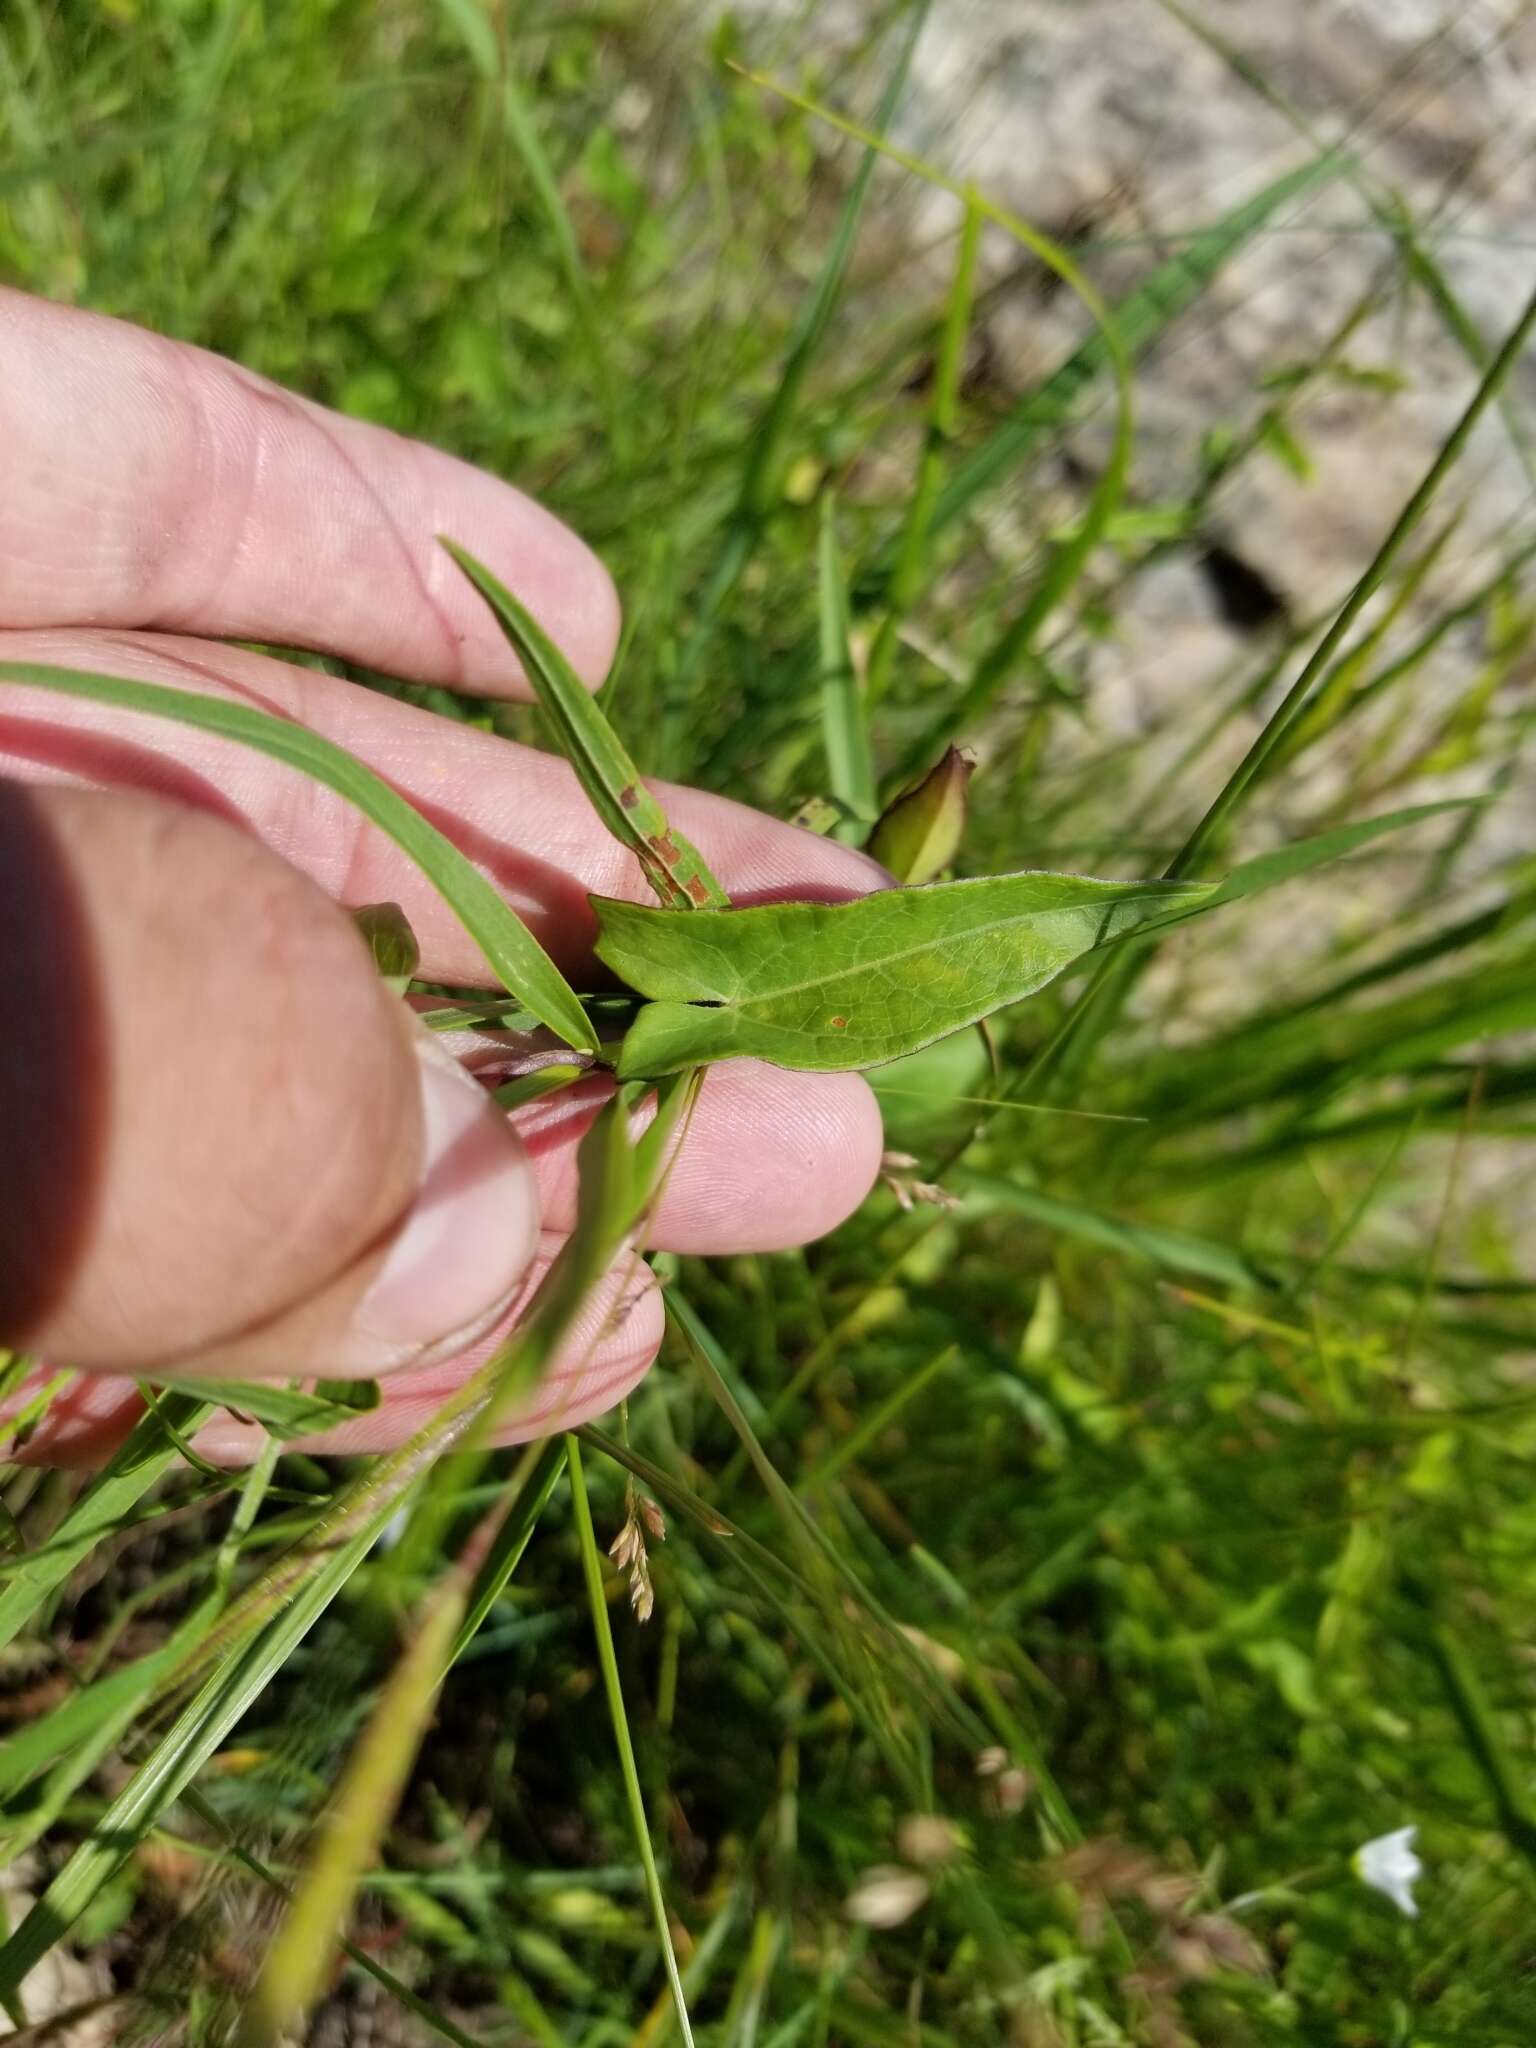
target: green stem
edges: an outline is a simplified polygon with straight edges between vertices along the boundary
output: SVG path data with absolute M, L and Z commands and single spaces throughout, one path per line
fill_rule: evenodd
M 604 1590 L 602 1566 L 585 1485 L 578 1439 L 573 1433 L 565 1436 L 565 1449 L 580 1548 L 598 1654 L 633 1829 L 664 1964 L 685 2046 L 693 2048 L 693 2037 L 651 1839 L 625 1707 Z

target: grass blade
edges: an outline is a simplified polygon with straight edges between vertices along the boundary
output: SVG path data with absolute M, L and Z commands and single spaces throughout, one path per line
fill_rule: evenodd
M 439 9 L 461 37 L 478 72 L 498 94 L 503 127 L 522 164 L 544 219 L 582 340 L 592 362 L 597 389 L 614 449 L 622 456 L 630 440 L 605 338 L 576 233 L 524 91 L 509 69 L 490 20 L 470 0 L 439 0 Z
M 434 885 L 479 948 L 500 983 L 566 1043 L 580 1050 L 597 1053 L 599 1043 L 576 997 L 546 953 L 492 885 L 452 843 L 405 800 L 346 751 L 296 723 L 242 704 L 159 685 L 40 664 L 0 662 L 0 681 L 20 683 L 166 719 L 218 735 L 290 765 L 334 790 L 389 835 Z
M 1387 579 L 1392 568 L 1536 330 L 1536 294 L 1532 293 L 1449 434 L 1371 561 L 1281 701 L 1165 872 L 1165 880 L 1188 876 L 1219 841 L 1254 785 L 1279 757 L 1307 714 L 1352 626 Z M 1150 947 L 1138 944 L 1105 961 L 1079 1000 L 1021 1078 L 1021 1087 L 1034 1087 L 1070 1053 L 1076 1071 L 1109 1028 L 1150 954 Z
M 1136 290 L 1110 309 L 1110 321 L 1123 349 L 1134 359 L 1207 290 L 1223 266 L 1280 212 L 1319 189 L 1346 168 L 1346 157 L 1324 154 L 1275 180 L 1220 220 L 1193 236 L 1183 250 L 1160 266 Z M 1045 435 L 1067 424 L 1084 392 L 1112 366 L 1112 355 L 1102 331 L 1093 335 L 1010 413 L 984 444 L 960 465 L 937 499 L 930 528 L 935 536 L 962 516 L 979 496 L 1009 475 Z
M 850 815 L 833 828 L 836 837 L 845 840 L 863 838 L 863 829 L 874 821 L 878 808 L 866 710 L 851 648 L 846 584 L 837 543 L 835 494 L 828 490 L 821 499 L 818 562 L 818 605 L 822 720 L 830 793 Z
M 1097 481 L 1076 531 L 1056 547 L 1029 601 L 978 666 L 960 704 L 944 715 L 911 750 L 898 779 L 905 782 L 991 700 L 1014 667 L 1029 656 L 1042 627 L 1072 588 L 1124 496 L 1130 468 L 1134 410 L 1129 357 L 1106 304 L 1064 248 L 1014 212 L 982 196 L 929 163 L 760 73 L 746 73 L 754 82 L 856 139 L 979 212 L 1036 256 L 1077 295 L 1094 320 L 1115 385 L 1116 418 L 1111 455 Z
M 807 375 L 827 331 L 841 293 L 879 152 L 877 138 L 883 135 L 899 107 L 914 55 L 929 12 L 928 0 L 921 0 L 910 9 L 910 19 L 877 111 L 873 134 L 864 136 L 865 153 L 844 202 L 814 293 L 804 306 L 793 331 L 784 370 L 767 411 L 750 444 L 740 499 L 741 514 L 754 522 L 760 520 L 770 502 L 785 432 Z
M 244 2048 L 273 2048 L 300 2028 L 327 1978 L 362 1876 L 377 1859 L 433 1712 L 439 1689 L 459 1647 L 469 1639 L 522 1553 L 532 1529 L 532 1518 L 513 1518 L 542 1450 L 534 1445 L 525 1456 L 504 1497 L 493 1506 L 450 1569 L 437 1583 L 347 1762 L 336 1795 L 320 1825 L 319 1837 L 265 1961 L 239 2036 Z M 469 1613 L 471 1593 L 490 1591 L 472 1622 Z M 499 1549 L 498 1562 L 486 1580 L 486 1568 Z M 505 1547 L 499 1541 L 509 1527 L 514 1535 Z
M 167 1420 L 179 1435 L 193 1434 L 212 1411 L 207 1402 L 171 1394 L 162 1401 L 163 1416 L 146 1413 L 103 1470 L 70 1509 L 45 1546 L 8 1564 L 0 1591 L 0 1648 L 12 1641 L 50 1595 L 103 1538 L 115 1532 L 150 1487 L 175 1463 L 179 1453 L 165 1426 Z
M 512 1510 L 502 1521 L 469 1589 L 464 1614 L 449 1653 L 449 1665 L 458 1661 L 496 1603 L 516 1569 L 562 1470 L 562 1452 L 559 1440 L 552 1438 L 531 1445 L 513 1480 Z
M 178 1716 L 149 1757 L 108 1806 L 90 1837 L 80 1844 L 0 1950 L 0 1999 L 14 1997 L 27 1973 L 68 1930 L 232 1730 L 360 1564 L 395 1506 L 391 1496 L 341 1544 L 273 1617 L 260 1636 L 233 1660 L 221 1662 Z
M 957 1176 L 958 1187 L 975 1190 L 1002 1207 L 1045 1229 L 1142 1259 L 1157 1267 L 1190 1274 L 1247 1291 L 1266 1289 L 1274 1283 L 1240 1252 L 1217 1241 L 1172 1228 L 1117 1217 L 995 1175 L 967 1172 Z
M 752 558 L 773 491 L 788 426 L 839 301 L 879 152 L 868 145 L 843 203 L 838 222 L 811 296 L 804 302 L 792 329 L 780 381 L 748 442 L 741 484 L 716 563 L 699 599 L 693 629 L 679 665 L 676 700 L 681 704 L 707 650 L 716 618 Z M 900 104 L 916 47 L 927 17 L 928 0 L 920 0 L 912 14 L 875 117 L 875 131 L 884 133 Z
M 669 822 L 597 703 L 558 648 L 516 598 L 488 570 L 454 542 L 442 536 L 442 545 L 484 598 L 519 657 L 565 754 L 606 829 L 635 855 L 662 904 L 681 909 L 726 907 L 729 899 L 697 851 Z
M 693 2037 L 654 1852 L 628 1724 L 603 1585 L 602 1563 L 591 1517 L 577 1437 L 566 1436 L 565 1453 L 581 1555 L 601 1670 L 638 1854 L 679 2025 L 686 2048 L 693 2048 Z
M 925 584 L 944 467 L 957 424 L 959 392 L 973 301 L 976 264 L 983 214 L 974 192 L 967 199 L 956 266 L 935 365 L 929 420 L 914 493 L 897 547 L 882 618 L 870 653 L 865 698 L 871 708 L 881 701 L 888 683 L 901 625 Z
M 1398 244 L 1407 273 L 1418 283 L 1450 336 L 1480 377 L 1490 364 L 1485 342 L 1456 296 L 1445 273 L 1425 245 L 1410 211 L 1397 191 L 1377 185 L 1356 159 L 1343 162 L 1349 181 L 1384 231 Z M 1315 146 L 1324 147 L 1320 132 L 1304 111 L 1274 84 L 1263 68 L 1177 0 L 1157 0 L 1163 10 L 1224 63 L 1238 79 Z M 1499 402 L 1511 442 L 1530 482 L 1536 483 L 1536 451 L 1517 408 L 1501 395 Z
M 1536 329 L 1536 296 L 1533 292 L 1432 463 L 1306 664 L 1231 777 L 1167 870 L 1169 880 L 1187 875 L 1219 837 L 1251 788 L 1310 709 L 1313 693 L 1357 618 L 1380 588 L 1466 446 L 1479 421 L 1494 402 Z
M 626 1123 L 633 1091 L 620 1091 L 584 1139 L 581 1158 L 582 1211 L 576 1228 L 547 1277 L 528 1316 L 514 1336 L 456 1391 L 406 1445 L 380 1459 L 331 1504 L 299 1549 L 275 1563 L 170 1672 L 152 1674 L 156 1697 L 208 1674 L 155 1750 L 108 1809 L 94 1837 L 80 1846 L 0 1952 L 0 2000 L 9 1995 L 39 1958 L 60 1939 L 231 1730 L 347 1581 L 422 1470 L 438 1460 L 437 1479 L 452 1480 L 459 1465 L 444 1455 L 491 1424 L 506 1401 L 535 1381 L 588 1292 L 646 1208 L 679 1118 L 691 1104 L 693 1089 L 686 1083 L 671 1090 L 638 1147 L 629 1149 Z M 175 1453 L 163 1450 L 159 1424 L 146 1417 L 148 1446 L 163 1453 L 151 1479 Z M 495 1553 L 485 1566 L 492 1579 L 506 1557 Z

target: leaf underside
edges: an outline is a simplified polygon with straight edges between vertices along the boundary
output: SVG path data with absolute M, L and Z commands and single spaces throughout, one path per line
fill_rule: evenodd
M 651 1078 L 730 1057 L 752 1056 L 798 1070 L 838 1071 L 876 1066 L 910 1053 L 1035 992 L 1084 952 L 1171 908 L 1191 906 L 1210 892 L 1207 885 L 1103 880 L 1033 872 L 880 892 L 842 904 L 784 903 L 711 914 L 680 914 L 597 897 L 598 957 L 649 1001 L 624 1038 L 618 1071 L 621 1078 Z

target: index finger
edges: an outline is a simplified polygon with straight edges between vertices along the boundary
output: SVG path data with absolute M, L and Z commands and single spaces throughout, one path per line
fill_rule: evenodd
M 386 780 L 481 867 L 564 970 L 588 974 L 595 926 L 589 894 L 653 901 L 636 859 L 606 831 L 566 762 L 310 668 L 237 648 L 159 635 L 55 632 L 0 633 L 0 659 L 97 670 L 239 700 L 306 726 L 341 746 Z M 447 904 L 397 845 L 336 792 L 250 748 L 186 726 L 9 683 L 0 690 L 0 772 L 22 778 L 152 790 L 236 818 L 346 906 L 390 900 L 400 902 L 420 939 L 424 977 L 484 986 L 484 958 Z M 673 823 L 698 847 L 738 905 L 786 895 L 836 901 L 889 885 L 889 877 L 864 855 L 717 795 L 654 783 Z
M 0 289 L 0 445 L 6 449 L 6 491 L 0 495 L 0 626 L 101 626 L 157 628 L 315 649 L 404 677 L 486 696 L 528 696 L 520 668 L 486 607 L 433 539 L 443 531 L 491 561 L 591 685 L 603 680 L 618 638 L 619 605 L 606 570 L 572 532 L 517 489 L 441 451 L 325 409 L 215 355 L 109 318 Z

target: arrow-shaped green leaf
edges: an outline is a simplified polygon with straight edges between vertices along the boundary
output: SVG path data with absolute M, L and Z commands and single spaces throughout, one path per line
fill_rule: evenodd
M 860 1069 L 894 1060 L 1033 993 L 1085 951 L 1178 904 L 1192 904 L 1209 893 L 1208 885 L 1123 882 L 1032 872 L 877 893 L 846 904 L 782 903 L 729 912 L 684 914 L 594 898 L 600 926 L 597 954 L 637 992 L 651 998 L 624 1039 L 618 1070 L 621 1078 L 652 1077 L 730 1057 L 753 1056 L 805 1071 Z

